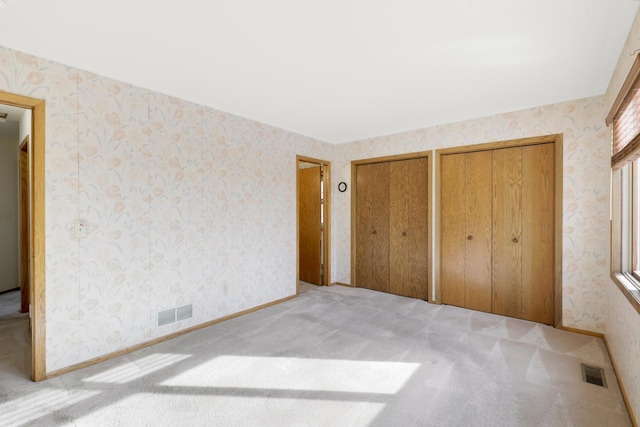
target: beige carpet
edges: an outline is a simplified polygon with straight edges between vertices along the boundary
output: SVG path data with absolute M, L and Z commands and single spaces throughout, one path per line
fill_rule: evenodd
M 0 320 L 0 425 L 147 426 L 582 426 L 631 426 L 602 340 L 557 330 L 548 326 L 365 290 L 341 287 L 321 288 L 305 285 L 299 298 L 97 365 L 37 384 L 28 381 L 28 340 L 25 319 Z M 582 382 L 580 362 L 604 367 L 609 388 L 603 388 Z
M 25 313 L 20 313 L 21 303 L 21 297 L 20 290 L 19 289 L 0 294 L 0 319 L 5 319 L 9 317 L 23 317 L 28 315 Z

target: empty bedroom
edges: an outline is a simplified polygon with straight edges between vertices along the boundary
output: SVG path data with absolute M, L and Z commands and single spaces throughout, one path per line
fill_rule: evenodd
M 0 426 L 182 425 L 263 426 L 639 426 L 640 403 L 640 2 L 636 0 L 453 0 L 445 2 L 270 1 L 87 1 L 0 0 Z

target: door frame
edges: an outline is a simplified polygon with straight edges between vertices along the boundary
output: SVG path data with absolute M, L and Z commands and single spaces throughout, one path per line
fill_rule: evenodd
M 555 154 L 554 158 L 555 176 L 554 202 L 555 206 L 554 229 L 554 306 L 555 327 L 562 328 L 562 245 L 563 205 L 563 134 L 551 134 L 534 137 L 484 143 L 480 144 L 447 148 L 436 150 L 435 161 L 435 175 L 436 179 L 435 192 L 435 243 L 434 264 L 436 281 L 435 282 L 435 303 L 442 304 L 442 292 L 440 280 L 441 228 L 441 196 L 442 192 L 441 167 L 442 156 L 448 154 L 456 154 L 498 149 L 520 147 L 550 143 L 554 144 Z
M 323 210 L 324 225 L 323 234 L 323 256 L 324 273 L 321 278 L 321 285 L 326 286 L 331 285 L 331 267 L 330 263 L 331 259 L 330 254 L 331 242 L 330 238 L 331 234 L 331 163 L 328 161 L 300 155 L 296 155 L 296 160 L 295 164 L 296 170 L 296 295 L 299 295 L 300 270 L 299 272 L 300 254 L 300 214 L 299 201 L 300 185 L 299 168 L 300 162 L 312 163 L 324 166 L 324 186 L 323 199 L 324 197 Z
M 432 196 L 433 178 L 432 151 L 417 152 L 356 160 L 351 161 L 351 183 L 352 187 L 351 196 L 351 267 L 350 287 L 357 287 L 356 280 L 356 235 L 357 231 L 356 222 L 357 206 L 356 208 L 357 192 L 357 166 L 362 165 L 423 158 L 427 159 L 429 168 L 428 173 L 428 210 L 427 214 L 428 244 L 428 280 L 428 292 L 427 303 L 433 300 L 432 290 L 433 264 L 433 245 L 432 212 Z
M 46 379 L 45 324 L 45 271 L 45 128 L 45 100 L 0 91 L 0 104 L 27 109 L 32 111 L 30 158 L 32 167 L 30 185 L 31 208 L 29 221 L 32 234 L 32 244 L 29 249 L 30 262 L 30 307 L 31 329 L 31 377 L 33 381 L 40 381 Z

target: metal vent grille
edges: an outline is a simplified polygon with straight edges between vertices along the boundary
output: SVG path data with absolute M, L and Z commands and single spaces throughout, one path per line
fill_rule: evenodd
M 599 367 L 592 366 L 584 364 L 581 364 L 583 381 L 592 384 L 607 388 L 607 384 L 605 374 L 603 369 Z
M 157 316 L 158 326 L 163 326 L 168 324 L 173 323 L 176 321 L 176 314 L 175 316 L 176 311 L 174 307 L 170 309 L 166 309 L 166 310 L 159 311 Z
M 187 319 L 192 317 L 193 313 L 192 304 L 188 304 L 183 306 L 177 307 L 176 312 L 177 321 L 179 321 Z

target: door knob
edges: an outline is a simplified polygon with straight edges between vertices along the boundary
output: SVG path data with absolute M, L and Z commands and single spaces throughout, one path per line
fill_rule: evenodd
M 372 233 L 374 234 L 377 234 L 377 231 L 375 230 L 374 229 Z
M 405 236 L 407 236 L 407 231 L 403 231 L 402 235 Z
M 473 238 L 473 236 L 469 235 L 467 238 L 467 240 L 472 240 Z

